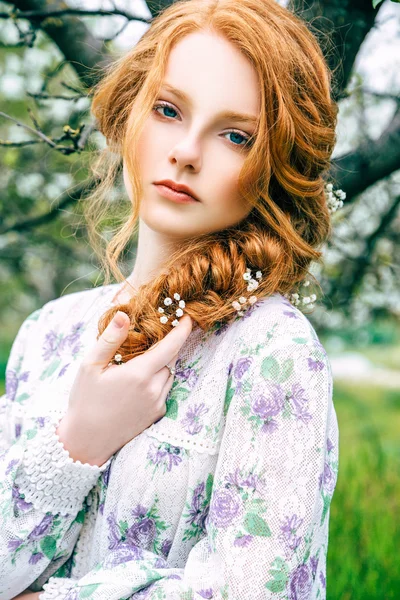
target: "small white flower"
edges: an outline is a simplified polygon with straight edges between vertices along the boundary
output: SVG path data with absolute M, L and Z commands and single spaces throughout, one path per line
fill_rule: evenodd
M 170 306 L 172 303 L 172 299 L 168 297 L 164 299 L 164 303 L 166 306 Z
M 257 279 L 261 279 L 262 275 L 262 272 L 261 271 L 257 271 L 256 273 L 256 277 Z
M 304 287 L 305 286 L 309 286 L 310 284 L 310 282 L 311 281 L 307 280 L 303 282 Z
M 159 313 L 164 313 L 165 312 L 163 308 L 161 307 L 159 307 L 158 310 Z
M 243 274 L 243 279 L 247 281 L 249 281 L 251 278 L 251 272 L 245 272 L 247 273 Z
M 114 358 L 116 362 L 120 362 L 122 359 L 122 355 L 118 353 L 119 354 L 115 354 Z
M 243 316 L 244 314 L 244 312 L 242 311 L 238 311 L 237 315 L 239 316 Z
M 232 305 L 235 310 L 240 310 L 241 308 L 241 304 L 240 306 L 239 302 L 235 301 L 231 303 L 233 304 Z
M 176 320 L 172 321 L 172 326 L 175 327 L 179 324 L 179 321 L 175 319 Z
M 333 184 L 332 183 L 328 183 L 326 186 L 326 190 L 329 192 L 332 192 L 333 188 Z
M 185 306 L 185 302 L 184 300 L 180 300 L 179 302 L 179 306 L 180 308 L 184 308 Z
M 316 294 L 313 294 L 310 296 L 311 302 L 314 302 L 316 299 L 317 298 Z
M 252 305 L 257 301 L 257 297 L 253 295 L 254 296 L 251 296 L 248 300 L 248 302 Z
M 168 321 L 168 316 L 167 316 L 163 315 L 165 316 L 160 317 L 160 322 L 164 324 L 166 324 Z
M 183 314 L 183 310 L 180 308 L 179 307 L 176 311 L 176 313 L 175 313 L 177 317 L 181 317 Z
M 299 300 L 299 294 L 297 293 L 293 293 L 292 296 L 292 298 L 297 300 L 298 298 Z
M 180 299 L 180 295 L 178 293 L 174 293 L 173 297 L 174 297 L 175 300 L 179 301 Z
M 303 304 L 309 304 L 310 302 L 310 297 L 304 297 L 303 300 Z
M 239 302 L 242 304 L 245 304 L 246 302 L 246 298 L 242 296 L 242 297 L 239 298 Z

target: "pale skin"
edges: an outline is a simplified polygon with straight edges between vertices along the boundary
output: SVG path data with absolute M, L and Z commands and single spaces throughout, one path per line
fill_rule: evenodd
M 257 119 L 260 111 L 259 86 L 255 69 L 235 46 L 218 34 L 209 30 L 188 34 L 170 52 L 164 83 L 178 89 L 186 95 L 185 101 L 164 86 L 139 138 L 140 169 L 144 194 L 141 202 L 137 253 L 133 271 L 127 279 L 131 286 L 126 286 L 113 301 L 126 302 L 138 288 L 159 273 L 168 254 L 179 247 L 180 241 L 194 236 L 224 229 L 241 221 L 250 212 L 238 193 L 238 177 L 248 150 L 245 144 L 255 132 L 255 122 L 223 117 L 219 114 L 230 110 Z M 188 314 L 181 317 L 178 324 L 159 342 L 142 355 L 134 358 L 122 365 L 107 366 L 128 335 L 129 319 L 124 313 L 119 313 L 122 327 L 117 327 L 114 319 L 85 356 L 72 386 L 68 409 L 57 430 L 60 439 L 74 460 L 101 466 L 117 451 L 166 413 L 165 400 L 174 380 L 165 365 L 174 366 L 180 351 L 192 330 L 192 322 Z M 168 179 L 190 186 L 201 202 L 191 204 L 178 204 L 161 196 L 153 182 Z M 14 598 L 38 599 L 40 594 L 27 591 Z M 130 184 L 124 167 L 124 180 L 128 196 L 132 197 Z

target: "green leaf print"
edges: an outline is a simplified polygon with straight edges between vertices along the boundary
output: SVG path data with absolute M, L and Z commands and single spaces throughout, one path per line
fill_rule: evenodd
M 28 440 L 33 439 L 37 434 L 37 430 L 35 429 L 30 429 L 26 431 L 26 435 Z
M 85 510 L 83 509 L 79 511 L 75 519 L 75 522 L 83 524 L 85 517 Z
M 88 584 L 90 585 L 85 585 L 80 591 L 79 598 L 84 599 L 88 598 L 96 591 L 100 584 Z
M 176 420 L 178 415 L 178 404 L 175 398 L 170 398 L 166 400 L 166 413 L 164 416 L 174 420 Z
M 225 397 L 223 411 L 224 416 L 226 416 L 227 412 L 228 412 L 231 401 L 234 395 L 235 389 L 234 387 L 231 387 L 232 378 L 230 376 L 228 379 L 228 386 Z
M 265 584 L 265 587 L 271 591 L 277 593 L 281 592 L 285 589 L 286 585 L 286 581 L 282 580 L 272 580 Z
M 308 340 L 307 338 L 297 337 L 299 338 L 292 338 L 293 341 L 299 344 L 305 344 L 309 341 Z
M 207 478 L 205 490 L 205 494 L 206 496 L 207 502 L 209 502 L 211 498 L 213 483 L 213 476 L 210 472 Z
M 47 558 L 51 559 L 53 558 L 56 551 L 56 538 L 51 536 L 46 536 L 45 538 L 41 540 L 40 545 L 40 547 L 43 553 Z
M 29 394 L 25 393 L 24 393 L 22 394 L 21 394 L 15 398 L 15 402 L 21 403 L 23 402 L 30 397 Z
M 54 361 L 45 369 L 40 377 L 41 382 L 42 381 L 53 374 L 59 366 L 61 362 L 61 359 L 58 359 Z
M 258 515 L 254 513 L 248 513 L 246 516 L 243 524 L 246 530 L 251 534 L 256 536 L 271 537 L 271 531 L 268 525 L 264 519 Z
M 287 359 L 282 363 L 282 370 L 277 360 L 271 356 L 264 358 L 261 367 L 261 373 L 264 378 L 272 380 L 277 383 L 283 383 L 290 377 L 293 372 L 294 361 L 291 357 Z
M 277 593 L 282 592 L 286 587 L 289 576 L 290 571 L 285 561 L 282 558 L 278 557 L 273 561 L 272 565 L 275 569 L 270 569 L 269 572 L 272 575 L 273 579 L 266 583 L 265 587 L 271 591 Z

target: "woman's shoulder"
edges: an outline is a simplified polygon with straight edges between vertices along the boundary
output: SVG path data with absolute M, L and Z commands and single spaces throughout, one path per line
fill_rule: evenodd
M 91 308 L 102 306 L 111 301 L 120 284 L 110 284 L 108 285 L 95 287 L 64 294 L 45 303 L 40 310 L 47 314 L 60 315 L 66 315 L 71 316 L 72 312 L 80 313 L 83 315 Z
M 245 312 L 243 317 L 238 318 L 236 322 L 238 336 L 247 342 L 252 341 L 260 343 L 265 343 L 283 345 L 294 341 L 298 344 L 316 343 L 320 343 L 316 332 L 312 324 L 306 315 L 298 308 L 292 304 L 286 297 L 279 293 L 276 293 L 270 296 L 261 298 Z

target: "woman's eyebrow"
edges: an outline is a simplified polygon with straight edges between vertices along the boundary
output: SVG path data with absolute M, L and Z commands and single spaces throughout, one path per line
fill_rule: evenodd
M 256 125 L 258 122 L 258 117 L 249 114 L 237 113 L 239 112 L 228 110 L 230 111 L 224 111 L 216 115 L 216 119 L 224 119 L 228 120 L 244 122 Z M 191 107 L 192 105 L 190 98 L 181 90 L 167 83 L 163 83 L 162 88 L 178 97 L 181 100 Z

